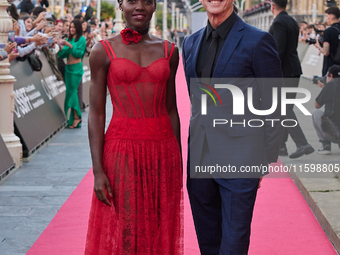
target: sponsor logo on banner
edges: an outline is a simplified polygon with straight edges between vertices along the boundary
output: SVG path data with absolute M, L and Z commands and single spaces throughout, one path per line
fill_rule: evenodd
M 43 79 L 41 79 L 41 83 L 45 92 L 49 99 L 50 101 L 61 93 L 65 91 L 66 89 L 65 85 L 63 81 L 59 81 L 55 75 L 51 75 Z
M 32 110 L 37 108 L 45 103 L 44 99 L 41 97 L 41 93 L 37 90 L 34 84 L 29 84 L 31 85 L 17 89 L 14 91 L 15 95 L 14 112 L 16 114 L 17 118 L 20 118 L 27 114 Z

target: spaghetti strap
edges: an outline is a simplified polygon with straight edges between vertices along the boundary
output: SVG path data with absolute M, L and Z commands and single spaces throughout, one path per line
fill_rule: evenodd
M 172 43 L 172 46 L 171 51 L 169 57 L 170 60 L 175 47 L 175 43 Z
M 165 40 L 165 58 L 167 58 L 167 54 L 168 50 L 167 51 L 168 46 L 167 48 L 168 44 L 168 42 L 169 41 Z
M 105 40 L 100 40 L 100 42 L 104 47 L 106 51 L 108 56 L 109 56 L 110 60 L 111 62 L 113 58 L 113 57 L 108 48 L 108 46 Z
M 113 56 L 113 58 L 116 58 L 116 56 L 109 42 L 105 39 L 106 44 L 107 43 L 111 53 Z

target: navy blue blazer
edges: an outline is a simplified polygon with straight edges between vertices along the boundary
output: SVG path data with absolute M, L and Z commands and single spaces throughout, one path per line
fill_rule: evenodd
M 231 92 L 227 89 L 216 89 L 223 104 L 216 106 L 212 99 L 208 96 L 207 115 L 202 116 L 200 107 L 202 90 L 196 88 L 196 63 L 201 43 L 205 35 L 205 27 L 184 39 L 182 49 L 184 69 L 192 106 L 192 114 L 190 122 L 189 149 L 190 164 L 192 168 L 199 165 L 205 136 L 207 140 L 208 147 L 212 157 L 212 165 L 223 165 L 227 163 L 239 169 L 243 166 L 261 166 L 277 161 L 279 148 L 283 131 L 280 121 L 265 121 L 265 119 L 272 119 L 281 120 L 280 92 L 276 111 L 267 116 L 257 116 L 250 112 L 247 106 L 247 90 L 250 86 L 253 90 L 252 98 L 255 109 L 264 110 L 270 109 L 272 105 L 272 88 L 278 88 L 279 93 L 283 86 L 281 66 L 276 44 L 273 37 L 268 33 L 260 30 L 245 23 L 238 17 L 229 34 L 218 58 L 210 84 L 213 88 L 214 84 L 225 83 L 224 79 L 228 77 L 228 84 L 234 84 L 243 91 L 245 115 L 233 115 L 233 100 Z M 219 125 L 213 128 L 213 119 L 224 119 L 235 122 L 247 122 L 253 119 L 261 119 L 265 124 L 261 127 L 251 127 L 247 125 Z M 267 78 L 278 78 L 275 82 Z M 251 122 L 256 126 L 260 123 Z

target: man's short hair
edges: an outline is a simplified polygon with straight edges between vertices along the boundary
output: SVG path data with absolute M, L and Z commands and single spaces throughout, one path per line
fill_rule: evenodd
M 272 0 L 273 3 L 278 6 L 284 9 L 286 8 L 287 4 L 287 0 Z
M 35 7 L 32 11 L 32 15 L 37 16 L 42 12 L 46 12 L 46 8 L 40 7 L 42 6 L 39 6 Z
M 333 78 L 339 78 L 340 76 L 340 65 L 333 65 L 328 69 L 328 73 L 333 75 Z
M 81 14 L 77 14 L 74 18 L 75 19 L 79 19 L 83 18 Z
M 340 12 L 339 8 L 335 6 L 332 6 L 328 8 L 325 12 L 327 14 L 333 14 L 338 20 L 340 17 Z

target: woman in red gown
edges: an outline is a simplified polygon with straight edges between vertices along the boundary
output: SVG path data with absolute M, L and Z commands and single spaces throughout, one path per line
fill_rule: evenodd
M 95 182 L 87 236 L 85 255 L 178 255 L 183 254 L 183 224 L 182 169 L 180 142 L 180 127 L 175 94 L 175 78 L 179 59 L 177 47 L 171 43 L 149 34 L 148 29 L 152 15 L 156 8 L 156 0 L 123 0 L 118 4 L 123 11 L 127 26 L 120 34 L 96 44 L 91 51 L 90 60 L 91 75 L 89 119 L 88 120 L 89 136 Z M 113 114 L 109 127 L 104 135 L 106 92 L 108 86 L 113 107 Z

